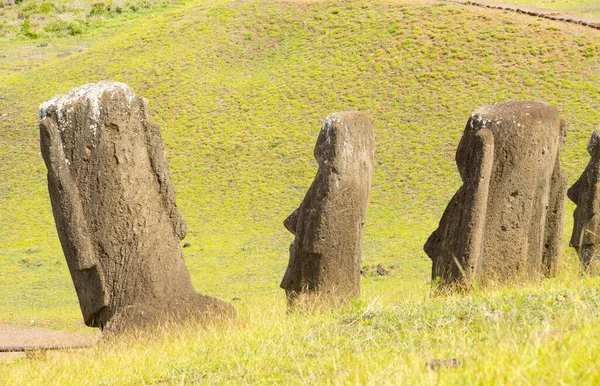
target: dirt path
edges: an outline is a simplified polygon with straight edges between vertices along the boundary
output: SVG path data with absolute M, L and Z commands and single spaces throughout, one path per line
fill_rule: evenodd
M 88 333 L 63 331 L 57 330 L 49 330 L 37 328 L 14 326 L 4 323 L 0 323 L 0 347 L 15 346 L 29 346 L 52 345 L 70 345 L 93 344 L 97 342 L 101 335 L 99 332 Z M 25 356 L 24 353 L 14 352 L 16 353 L 0 353 L 0 361 L 13 359 Z
M 527 14 L 528 15 L 581 25 L 597 29 L 600 29 L 600 19 L 589 17 L 569 14 L 559 11 L 511 4 L 499 3 L 482 0 L 447 0 L 445 1 L 466 5 L 470 5 L 494 9 L 498 9 Z

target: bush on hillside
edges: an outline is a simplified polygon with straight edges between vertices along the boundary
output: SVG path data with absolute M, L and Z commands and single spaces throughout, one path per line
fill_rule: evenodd
M 40 37 L 39 33 L 35 32 L 32 28 L 31 26 L 31 22 L 29 17 L 26 17 L 23 22 L 21 30 L 24 36 L 25 36 L 32 39 L 36 39 Z

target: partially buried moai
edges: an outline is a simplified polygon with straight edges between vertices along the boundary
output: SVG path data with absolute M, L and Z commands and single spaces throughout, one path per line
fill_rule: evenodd
M 289 306 L 295 306 L 299 303 L 318 301 L 325 304 L 337 304 L 360 295 L 361 245 L 372 179 L 374 156 L 374 136 L 372 122 L 366 114 L 359 112 L 340 112 L 328 115 L 319 134 L 314 151 L 319 167 L 314 180 L 299 207 L 284 221 L 284 226 L 296 237 L 290 248 L 289 264 L 280 286 L 285 289 Z
M 600 178 L 600 126 L 593 133 L 587 147 L 587 150 L 591 158 L 581 176 L 569 189 L 567 193 L 570 200 L 574 202 L 577 206 L 574 212 L 574 223 L 572 235 L 570 241 L 570 246 L 577 250 L 583 269 L 595 273 L 600 273 L 600 186 L 599 182 Z
M 235 311 L 229 304 L 195 292 L 183 258 L 180 242 L 186 234 L 186 227 L 176 206 L 174 188 L 169 176 L 163 144 L 158 126 L 151 122 L 147 100 L 136 95 L 129 86 L 116 82 L 101 82 L 83 86 L 53 98 L 40 106 L 40 137 L 41 151 L 48 170 L 48 186 L 57 230 L 75 287 L 86 325 L 114 331 L 143 326 L 163 320 L 175 321 L 192 318 L 205 321 L 210 319 L 235 316 Z
M 424 246 L 425 251 L 432 261 L 432 279 L 439 279 L 443 286 L 461 286 L 475 280 L 483 284 L 522 280 L 542 276 L 551 276 L 556 273 L 561 247 L 565 199 L 567 183 L 565 175 L 560 169 L 559 151 L 566 136 L 566 125 L 559 117 L 558 110 L 549 104 L 533 101 L 509 101 L 476 109 L 469 118 L 456 152 L 456 162 L 463 184 L 451 200 L 442 216 L 439 226 L 431 235 Z

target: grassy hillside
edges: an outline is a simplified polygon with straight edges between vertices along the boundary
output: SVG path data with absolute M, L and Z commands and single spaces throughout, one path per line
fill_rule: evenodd
M 349 2 L 199 1 L 128 28 L 113 37 L 91 38 L 90 48 L 63 58 L 48 56 L 40 63 L 15 70 L 6 57 L 0 73 L 0 320 L 81 329 L 79 309 L 53 224 L 46 187 L 45 167 L 38 150 L 37 107 L 44 100 L 82 84 L 105 79 L 124 81 L 149 100 L 154 119 L 161 127 L 179 204 L 189 229 L 185 257 L 197 290 L 232 301 L 242 311 L 244 326 L 227 338 L 217 333 L 201 333 L 198 344 L 210 353 L 221 352 L 223 356 L 205 362 L 205 350 L 184 354 L 186 344 L 167 354 L 140 352 L 140 361 L 159 361 L 151 372 L 137 373 L 135 361 L 103 379 L 108 383 L 140 383 L 194 376 L 200 365 L 217 380 L 240 381 L 244 373 L 231 370 L 245 368 L 258 379 L 268 364 L 280 357 L 281 376 L 295 378 L 317 367 L 330 382 L 360 380 L 382 369 L 381 380 L 403 379 L 400 375 L 423 369 L 424 360 L 433 355 L 467 356 L 475 364 L 456 377 L 458 383 L 485 368 L 484 377 L 494 377 L 494 361 L 524 369 L 507 375 L 506 383 L 536 376 L 528 366 L 538 353 L 564 343 L 564 355 L 547 359 L 546 370 L 565 360 L 597 362 L 597 357 L 570 357 L 569 349 L 581 344 L 599 347 L 588 316 L 597 314 L 597 280 L 578 281 L 575 257 L 567 250 L 563 277 L 518 291 L 428 300 L 429 261 L 421 248 L 460 182 L 454 163 L 454 152 L 470 111 L 481 105 L 514 98 L 543 100 L 558 106 L 571 129 L 561 158 L 570 181 L 575 181 L 587 163 L 586 142 L 600 118 L 600 32 L 591 29 L 491 10 L 432 3 L 418 5 L 413 1 Z M 284 294 L 277 286 L 287 263 L 287 248 L 292 239 L 280 223 L 299 204 L 317 169 L 312 153 L 321 122 L 328 113 L 347 109 L 365 110 L 373 119 L 376 130 L 376 170 L 365 236 L 365 264 L 396 265 L 390 276 L 363 279 L 363 302 L 341 312 L 304 319 L 284 317 Z M 472 331 L 461 315 L 483 314 L 482 304 L 491 304 L 514 316 L 491 328 L 488 320 Z M 16 364 L 11 367 L 19 377 L 35 371 L 60 373 L 81 358 L 75 354 L 49 364 Z M 361 315 L 375 298 L 379 299 L 373 316 L 341 332 L 335 327 Z M 577 299 L 564 315 L 552 308 L 558 297 Z M 359 344 L 373 366 L 352 368 Z M 329 362 L 312 355 L 311 344 L 327 346 Z M 546 327 L 556 339 L 529 342 Z M 583 371 L 578 367 L 565 369 L 565 379 L 573 379 Z M 530 306 L 541 310 L 522 319 L 516 315 Z M 406 346 L 390 347 L 390 331 L 397 342 L 407 341 Z M 388 353 L 390 359 L 380 368 L 372 364 Z M 6 50 L 22 47 L 19 40 L 6 43 Z M 290 348 L 282 343 L 287 339 L 304 342 Z M 77 364 L 67 374 L 86 375 Z M 571 215 L 567 214 L 566 240 L 571 233 Z M 110 348 L 102 347 L 94 355 L 103 357 Z M 85 361 L 92 373 L 103 370 Z M 399 373 L 394 372 L 391 361 L 399 361 Z M 495 356 L 489 347 L 504 346 Z M 106 359 L 104 370 L 118 363 Z M 426 327 L 438 321 L 442 330 Z M 230 362 L 217 361 L 233 353 Z M 522 357 L 510 353 L 525 350 Z M 446 324 L 441 318 L 456 318 Z
M 36 39 L 52 37 L 76 36 L 81 35 L 102 25 L 134 18 L 139 14 L 146 16 L 153 10 L 160 10 L 176 4 L 183 4 L 182 0 L 111 0 L 107 1 L 77 0 L 11 0 L 16 4 L 0 7 L 0 39 L 4 40 L 21 39 Z M 1 4 L 5 4 L 10 0 L 3 0 Z

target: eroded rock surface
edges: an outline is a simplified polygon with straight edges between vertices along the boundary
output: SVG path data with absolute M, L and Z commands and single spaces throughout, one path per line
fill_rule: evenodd
M 290 248 L 290 261 L 280 286 L 285 289 L 289 304 L 293 306 L 300 300 L 320 300 L 326 303 L 338 303 L 360 295 L 360 270 L 362 238 L 372 179 L 374 156 L 374 136 L 372 122 L 366 114 L 359 112 L 342 112 L 328 115 L 318 137 L 314 152 L 319 168 L 313 182 L 299 207 L 284 222 L 284 226 L 296 237 Z
M 572 234 L 569 245 L 577 250 L 582 266 L 585 270 L 591 270 L 595 273 L 599 273 L 600 263 L 600 187 L 599 183 L 600 177 L 600 127 L 593 132 L 587 148 L 591 158 L 579 179 L 570 187 L 567 194 L 570 200 L 574 202 L 577 206 L 574 212 L 574 225 Z
M 442 285 L 461 285 L 476 280 L 482 283 L 516 281 L 545 275 L 550 276 L 556 273 L 561 246 L 566 188 L 566 178 L 559 165 L 559 152 L 566 135 L 566 126 L 559 117 L 558 110 L 549 104 L 532 101 L 510 101 L 476 109 L 468 120 L 456 153 L 456 161 L 463 183 L 446 208 L 438 228 L 431 235 L 423 248 L 432 261 L 432 279 L 440 278 Z
M 129 86 L 117 82 L 102 82 L 83 86 L 53 98 L 40 106 L 40 147 L 48 170 L 48 186 L 57 230 L 76 290 L 86 325 L 117 330 L 146 325 L 160 320 L 198 318 L 209 319 L 235 315 L 235 310 L 229 305 L 214 298 L 197 294 L 193 288 L 188 270 L 185 266 L 180 243 L 187 231 L 175 202 L 175 192 L 168 171 L 164 149 L 158 125 L 151 123 L 147 100 L 136 95 Z

